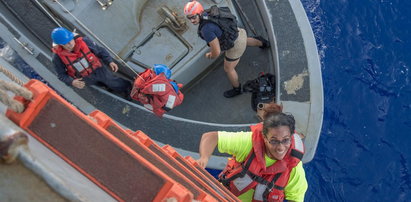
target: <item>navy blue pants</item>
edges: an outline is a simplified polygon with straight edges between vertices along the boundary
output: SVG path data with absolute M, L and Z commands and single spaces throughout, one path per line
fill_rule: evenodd
M 116 76 L 113 72 L 109 71 L 107 66 L 103 66 L 103 67 L 98 68 L 92 72 L 92 74 L 86 77 L 83 77 L 83 79 L 86 83 L 86 85 L 94 85 L 100 83 L 104 84 L 105 85 L 112 90 L 120 93 L 124 93 L 129 94 L 131 90 L 131 86 L 132 86 L 130 82 L 120 77 Z

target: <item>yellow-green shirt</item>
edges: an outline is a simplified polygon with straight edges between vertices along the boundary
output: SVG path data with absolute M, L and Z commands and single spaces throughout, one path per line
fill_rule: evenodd
M 252 132 L 232 132 L 218 131 L 218 148 L 219 152 L 223 153 L 227 153 L 231 155 L 235 156 L 237 161 L 242 162 L 246 159 L 252 148 Z M 285 199 L 293 201 L 304 201 L 304 196 L 308 186 L 305 175 L 305 172 L 302 165 L 302 162 L 299 162 L 297 166 L 292 169 L 290 173 L 290 177 L 288 183 L 284 189 Z M 239 196 L 240 201 L 252 201 L 254 190 L 254 188 Z M 269 167 L 277 161 L 272 159 L 265 155 L 266 166 Z

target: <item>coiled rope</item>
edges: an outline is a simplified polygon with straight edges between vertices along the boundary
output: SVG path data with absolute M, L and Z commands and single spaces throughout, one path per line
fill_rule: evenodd
M 0 72 L 1 72 L 13 81 L 21 86 L 25 85 L 24 84 L 24 82 L 23 82 L 19 79 L 13 74 L 5 68 L 4 67 L 0 65 Z
M 33 96 L 33 93 L 21 85 L 25 84 L 20 80 L 17 77 L 0 65 L 0 71 L 5 75 L 15 82 L 15 83 L 3 81 L 4 80 L 0 80 L 0 101 L 12 110 L 18 113 L 22 113 L 23 112 L 25 108 L 23 104 L 9 96 L 8 91 L 13 92 L 16 96 L 21 96 L 27 100 L 31 100 Z

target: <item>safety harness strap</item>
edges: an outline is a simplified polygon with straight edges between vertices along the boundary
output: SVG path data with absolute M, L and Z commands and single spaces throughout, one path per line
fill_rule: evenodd
M 263 198 L 264 202 L 267 201 L 268 201 L 268 196 L 272 189 L 274 188 L 278 190 L 284 190 L 284 187 L 283 187 L 276 185 L 275 186 L 275 182 L 279 179 L 282 174 L 283 173 L 277 173 L 272 180 L 272 181 L 267 184 L 266 185 L 266 189 L 263 194 Z
M 244 167 L 244 164 L 242 164 L 242 171 L 239 173 L 238 173 L 227 179 L 225 179 L 225 175 L 221 176 L 219 179 L 220 182 L 224 185 L 228 187 L 230 182 L 235 179 L 240 177 L 244 177 L 248 170 L 252 162 L 255 157 L 254 151 L 250 157 L 247 161 Z
M 294 157 L 299 159 L 300 161 L 302 159 L 304 154 L 298 151 L 299 150 L 292 149 L 291 151 L 291 155 Z

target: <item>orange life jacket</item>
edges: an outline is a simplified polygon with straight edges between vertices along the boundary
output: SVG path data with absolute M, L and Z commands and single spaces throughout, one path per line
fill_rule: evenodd
M 87 45 L 83 40 L 82 37 L 75 37 L 75 45 L 74 50 L 70 52 L 65 49 L 60 45 L 53 47 L 52 51 L 58 55 L 62 61 L 66 66 L 66 70 L 68 75 L 73 78 L 78 78 L 85 77 L 89 75 L 96 69 L 102 66 L 102 64 L 97 56 L 92 53 Z
M 162 117 L 161 116 L 168 111 L 181 104 L 185 96 L 179 90 L 178 93 L 170 83 L 172 80 L 166 78 L 166 76 L 162 73 L 158 75 L 151 69 L 147 69 L 147 70 L 139 74 L 139 75 L 134 82 L 133 88 L 131 92 L 131 97 L 136 100 L 144 104 L 145 107 L 150 110 L 158 116 Z M 178 84 L 178 87 L 181 88 L 183 84 Z
M 253 201 L 283 201 L 285 198 L 284 189 L 288 182 L 291 170 L 301 161 L 304 153 L 304 146 L 299 134 L 293 134 L 291 137 L 291 145 L 283 160 L 276 161 L 273 165 L 266 167 L 265 157 L 265 148 L 262 131 L 263 125 L 260 123 L 253 126 L 251 126 L 252 134 L 253 149 L 252 150 L 244 162 L 240 163 L 234 159 L 230 159 L 226 167 L 220 175 L 220 180 L 234 195 L 238 196 L 246 192 L 251 189 L 255 190 L 253 197 Z

